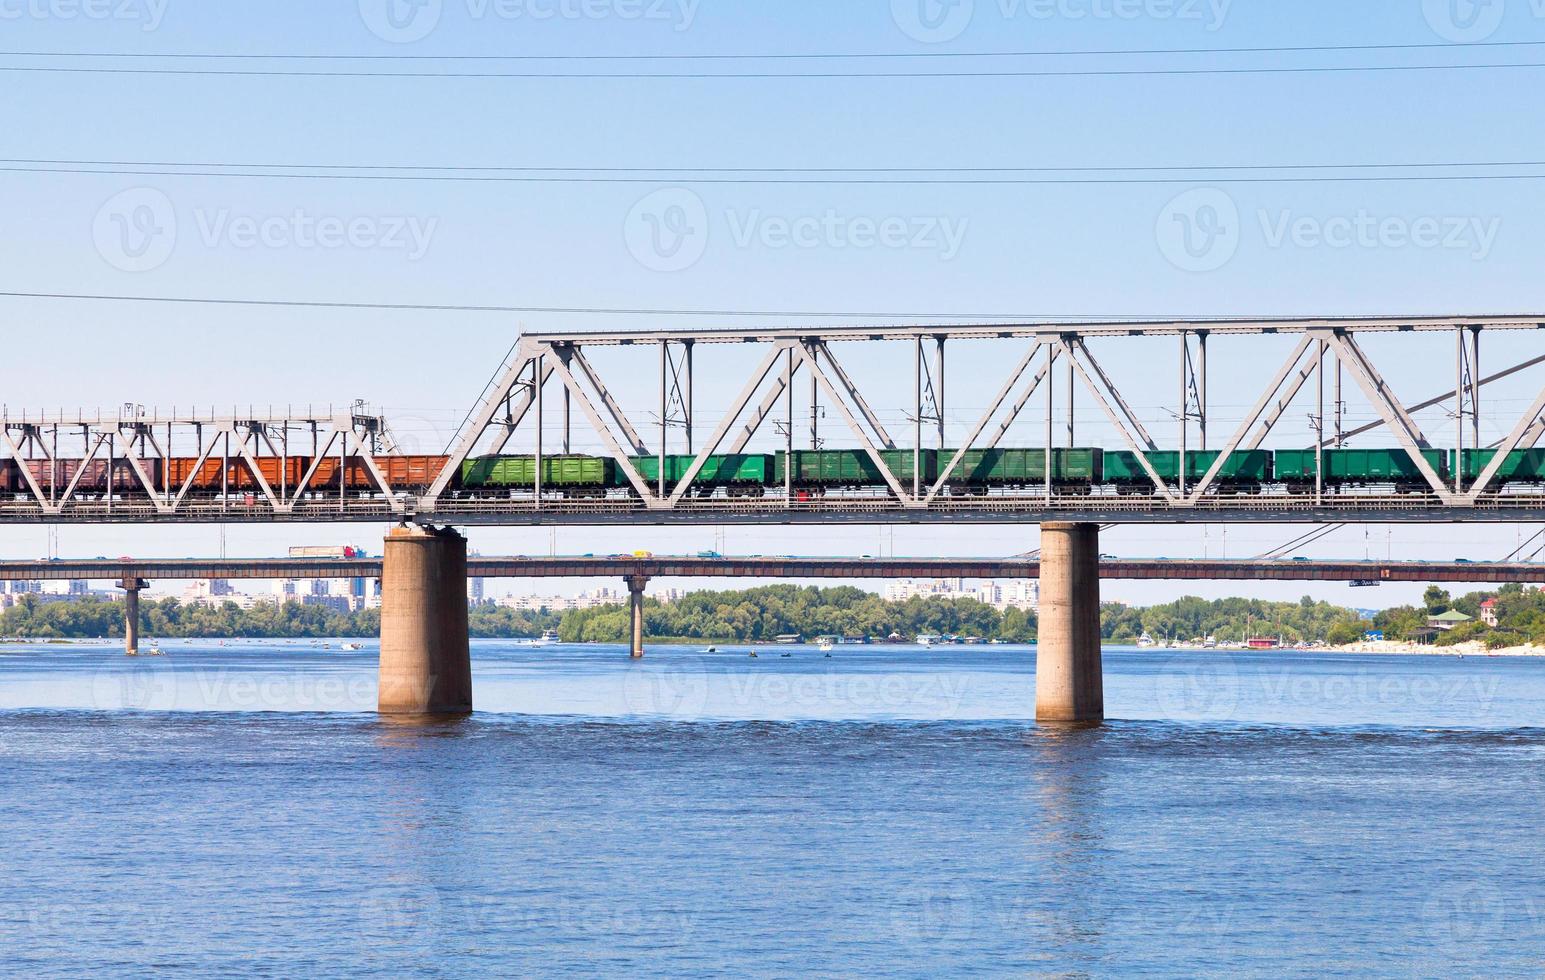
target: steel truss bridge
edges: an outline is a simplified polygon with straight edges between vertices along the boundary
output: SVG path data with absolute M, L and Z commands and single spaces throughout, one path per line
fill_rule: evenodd
M 1510 452 L 1535 447 L 1545 432 L 1545 383 L 1495 446 L 1481 445 L 1484 386 L 1545 362 L 1545 352 L 1484 376 L 1479 368 L 1484 336 L 1492 331 L 1539 331 L 1545 316 L 1509 317 L 1341 318 L 545 333 L 523 335 L 466 417 L 433 474 L 398 474 L 388 420 L 357 407 L 343 413 L 161 415 L 130 407 L 114 415 L 5 413 L 0 418 L 0 464 L 19 468 L 19 486 L 0 497 L 0 523 L 410 521 L 459 525 L 1035 522 L 1373 522 L 1534 521 L 1545 519 L 1545 487 L 1504 486 L 1497 473 Z M 1133 492 L 1069 491 L 1052 485 L 965 495 L 950 486 L 968 450 L 996 448 L 1020 418 L 1041 423 L 1038 449 L 1074 446 L 1074 409 L 1080 398 L 1096 408 L 1121 439 L 1116 448 L 1133 450 L 1152 485 Z M 1317 455 L 1372 431 L 1408 455 L 1421 484 L 1414 492 L 1334 492 L 1317 475 L 1314 487 L 1237 492 L 1218 483 L 1231 453 L 1259 449 L 1301 397 L 1308 401 Z M 867 456 L 884 482 L 869 492 L 802 495 L 789 484 L 754 496 L 696 495 L 697 478 L 711 455 L 743 453 L 762 430 L 777 428 L 785 451 L 796 449 L 796 384 L 809 381 L 809 446 L 820 446 L 819 420 L 829 408 L 844 441 Z M 599 442 L 627 482 L 624 489 L 582 500 L 542 486 L 495 494 L 470 494 L 457 486 L 465 459 L 517 450 L 541 460 L 570 452 L 576 431 Z M 1178 445 L 1160 446 L 1097 356 L 1133 338 L 1172 338 Z M 1225 389 L 1231 402 L 1255 395 L 1245 416 L 1224 432 L 1209 411 L 1208 342 L 1269 336 L 1295 337 L 1293 350 L 1259 389 L 1231 372 Z M 1434 375 L 1433 396 L 1409 405 L 1399 399 L 1363 343 L 1370 334 L 1453 335 L 1452 385 Z M 1003 376 L 972 383 L 974 405 L 985 393 L 988 405 L 963 439 L 945 439 L 945 350 L 991 340 L 1012 349 Z M 745 347 L 757 359 L 737 397 L 705 415 L 718 421 L 703 434 L 693 381 L 695 351 L 708 344 Z M 1446 478 L 1423 453 L 1435 445 L 1413 416 L 1438 405 L 1454 417 L 1451 449 L 1496 448 L 1495 458 L 1468 482 L 1458 468 Z M 913 368 L 903 405 L 863 391 L 845 367 L 884 345 L 905 345 Z M 603 378 L 590 354 L 597 348 L 628 348 L 628 380 L 659 373 L 653 426 L 641 426 L 615 395 L 617 378 Z M 1376 420 L 1350 429 L 1344 424 L 1344 386 L 1361 393 Z M 927 482 L 918 463 L 927 442 L 955 449 Z M 1145 453 L 1179 450 L 1181 477 L 1167 483 Z M 1206 473 L 1188 482 L 1184 458 L 1199 450 L 1221 451 Z M 693 457 L 681 480 L 666 484 L 664 458 L 670 452 Z M 904 410 L 910 433 L 890 432 L 874 406 Z M 634 458 L 659 456 L 660 480 L 647 480 Z M 885 459 L 910 450 L 915 462 L 905 479 Z M 106 493 L 89 492 L 91 465 L 107 467 Z M 219 467 L 221 486 L 198 482 L 206 465 Z M 1422 354 L 1422 369 L 1448 374 L 1442 361 Z M 251 476 L 232 487 L 230 466 Z M 173 460 L 197 460 L 181 474 Z
M 564 578 L 617 577 L 632 581 L 662 578 L 872 579 L 918 578 L 1021 579 L 1040 578 L 1040 561 L 1026 558 L 979 559 L 780 557 L 519 557 L 469 557 L 467 571 L 472 578 Z M 1410 583 L 1529 584 L 1545 582 L 1545 564 L 1526 562 L 1465 562 L 1220 559 L 1186 560 L 1106 558 L 1099 565 L 1101 579 L 1130 580 L 1339 581 L 1361 583 Z M 383 565 L 380 558 L 326 559 L 264 559 L 68 560 L 0 563 L 0 581 L 115 580 L 139 585 L 152 581 L 208 579 L 253 579 L 257 580 L 381 578 Z

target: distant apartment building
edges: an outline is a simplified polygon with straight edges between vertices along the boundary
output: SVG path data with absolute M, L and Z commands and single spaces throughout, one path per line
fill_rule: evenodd
M 937 580 L 905 580 L 894 582 L 887 586 L 884 595 L 889 602 L 904 602 L 916 597 L 955 599 L 967 598 L 976 600 L 1000 610 L 1012 608 L 1034 610 L 1039 604 L 1039 586 L 1036 580 L 1016 579 L 1003 584 L 993 580 L 971 583 L 958 579 L 941 579 Z

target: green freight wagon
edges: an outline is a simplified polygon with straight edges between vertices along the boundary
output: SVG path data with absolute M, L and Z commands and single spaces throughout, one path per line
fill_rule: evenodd
M 1046 477 L 1046 451 L 1042 449 L 995 448 L 982 450 L 968 450 L 950 476 L 949 485 L 980 486 L 1027 486 L 1044 485 Z M 1091 448 L 1053 449 L 1051 478 L 1055 486 L 1088 486 L 1102 481 L 1104 450 Z M 942 471 L 958 450 L 948 449 L 938 451 L 938 470 Z
M 1221 488 L 1256 488 L 1272 479 L 1273 473 L 1272 453 L 1261 450 L 1240 450 L 1229 455 L 1213 484 Z M 1104 482 L 1120 486 L 1150 486 L 1154 483 L 1135 452 L 1128 451 L 1114 451 L 1104 453 Z M 1166 484 L 1179 485 L 1180 453 L 1176 451 L 1153 451 L 1145 454 L 1150 465 Z M 1198 484 L 1220 457 L 1221 451 L 1200 450 L 1186 453 L 1185 472 L 1188 487 Z
M 1545 482 L 1545 450 L 1539 449 L 1515 450 L 1508 453 L 1490 485 L 1496 487 L 1509 482 L 1536 483 Z M 1494 449 L 1467 449 L 1462 451 L 1460 466 L 1461 477 L 1465 483 L 1474 483 L 1496 456 L 1498 451 Z
M 764 487 L 770 484 L 773 468 L 772 456 L 765 454 L 729 454 L 708 456 L 692 486 L 706 488 L 736 486 L 749 486 Z M 665 456 L 665 476 L 668 487 L 674 487 L 686 474 L 696 456 L 678 454 Z M 646 483 L 652 487 L 657 486 L 660 474 L 660 458 L 656 456 L 637 456 L 630 459 Z M 626 474 L 619 468 L 616 474 L 616 486 L 630 485 Z
M 466 488 L 534 488 L 536 471 L 535 456 L 490 456 L 464 460 L 462 467 L 462 486 Z M 616 463 L 610 458 L 570 455 L 546 457 L 542 459 L 542 481 L 544 488 L 602 488 L 613 485 Z
M 1429 484 L 1405 449 L 1327 449 L 1323 451 L 1325 466 L 1324 482 L 1329 485 L 1393 484 L 1402 488 L 1426 488 Z M 1309 484 L 1316 480 L 1316 450 L 1278 450 L 1275 454 L 1276 481 L 1291 484 Z M 1426 449 L 1420 454 L 1441 479 L 1446 479 L 1450 471 L 1448 450 Z
M 852 487 L 886 486 L 886 481 L 865 450 L 797 450 L 793 452 L 792 481 L 794 486 Z M 912 483 L 916 470 L 913 450 L 882 450 L 879 454 L 890 472 L 906 487 Z M 922 450 L 920 480 L 926 484 L 935 480 L 938 469 L 936 450 Z M 778 452 L 774 459 L 773 485 L 782 485 L 785 480 L 786 453 Z

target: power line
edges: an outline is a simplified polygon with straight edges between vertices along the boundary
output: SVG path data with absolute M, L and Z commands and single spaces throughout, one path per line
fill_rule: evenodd
M 1094 320 L 1107 321 L 1128 318 L 1089 314 L 1069 316 L 1029 315 L 1006 313 L 926 313 L 684 309 L 579 307 L 382 303 L 201 297 L 143 296 L 42 292 L 0 291 L 2 298 L 39 299 L 298 308 L 489 313 L 687 316 L 830 318 L 903 321 L 908 320 L 991 320 L 1015 322 Z M 1191 322 L 1204 322 L 1211 318 L 1190 318 Z
M 303 78 L 400 78 L 464 80 L 521 79 L 530 80 L 648 80 L 762 80 L 785 79 L 825 80 L 846 79 L 914 79 L 1201 76 L 1230 75 L 1284 75 L 1322 73 L 1467 71 L 1532 69 L 1545 68 L 1545 63 L 1492 63 L 1484 64 L 1452 64 L 1333 66 L 1082 69 L 892 72 L 514 72 L 333 71 L 180 68 L 0 66 L 0 72 L 73 74 Z
M 1340 45 L 1271 46 L 1208 48 L 1101 49 L 1063 50 L 876 52 L 787 53 L 574 54 L 381 54 L 58 52 L 0 51 L 0 57 L 198 60 L 325 60 L 348 61 L 710 61 L 733 60 L 856 60 L 1011 58 L 1051 57 L 1325 53 L 1422 50 L 1453 50 L 1526 47 L 1545 45 L 1545 41 L 1519 41 L 1437 42 Z
M 0 158 L 0 164 L 39 166 L 197 168 L 242 168 L 261 169 L 379 171 L 492 172 L 549 174 L 557 173 L 694 174 L 859 174 L 1048 173 L 1076 173 L 1266 171 L 1477 168 L 1516 167 L 1545 167 L 1545 161 L 1372 162 L 1308 164 L 1233 164 L 1162 166 L 1105 166 L 1091 165 L 1063 166 L 803 167 L 638 167 L 455 165 L 209 162 L 78 160 L 38 158 Z
M 717 185 L 882 185 L 910 186 L 1161 185 L 1193 184 L 1431 182 L 1480 181 L 1528 181 L 1545 179 L 1545 174 L 1432 174 L 1233 176 L 1194 175 L 1179 177 L 1073 177 L 1054 178 L 1010 177 L 929 178 L 923 177 L 714 177 L 664 174 L 657 176 L 502 175 L 457 173 L 435 174 L 341 173 L 337 174 L 262 172 L 247 170 L 202 170 L 194 169 L 0 166 L 0 172 L 68 175 L 277 179 L 297 180 L 565 184 L 667 184 L 671 183 Z M 1541 166 L 1545 164 L 1522 164 L 1518 166 Z

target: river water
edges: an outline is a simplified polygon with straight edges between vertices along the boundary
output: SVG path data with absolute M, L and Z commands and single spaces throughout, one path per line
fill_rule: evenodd
M 0 660 L 0 975 L 167 974 L 264 976 L 705 975 L 1538 975 L 1545 967 L 1545 660 L 1107 650 L 1107 726 L 1091 730 L 1040 729 L 1033 724 L 1033 650 L 1011 647 L 780 649 L 655 649 L 635 664 L 619 648 L 475 644 L 475 719 L 416 727 L 373 717 L 375 648 L 347 651 L 299 642 L 175 643 L 162 658 L 126 658 L 110 644 L 3 645 Z

